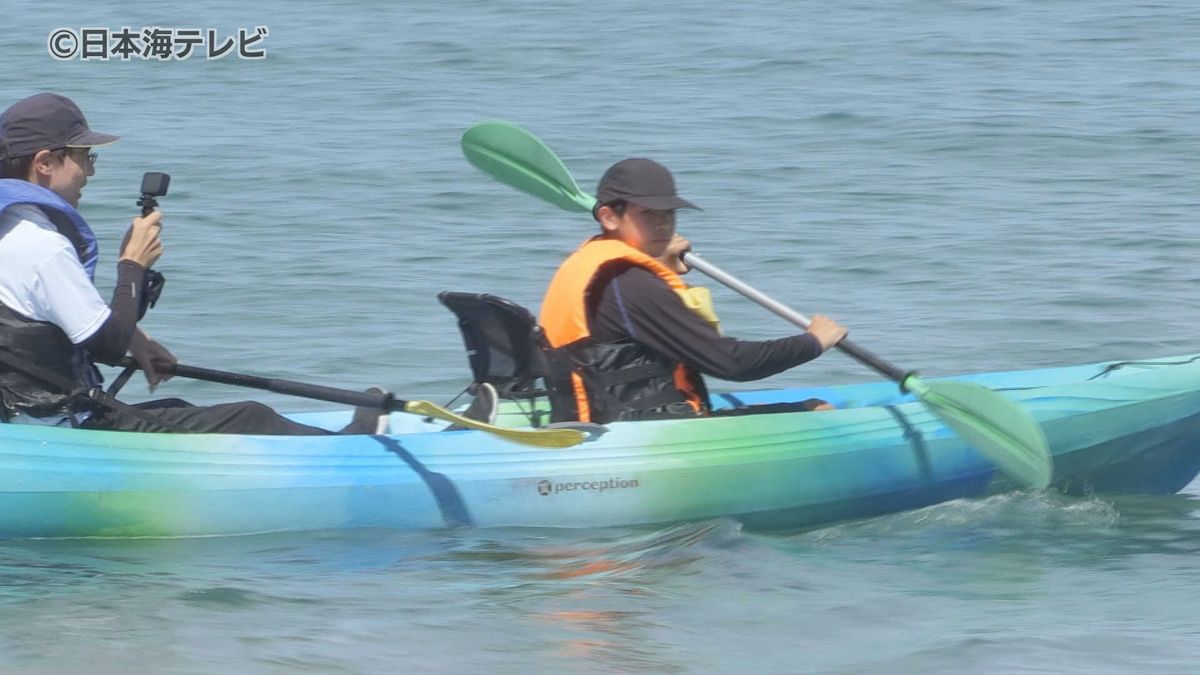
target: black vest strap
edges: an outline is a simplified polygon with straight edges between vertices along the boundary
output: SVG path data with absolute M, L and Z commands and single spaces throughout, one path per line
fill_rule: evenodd
M 0 347 L 19 363 L 35 364 L 58 379 L 73 383 L 67 391 L 85 388 L 86 382 L 81 369 L 88 367 L 79 350 L 55 324 L 31 320 L 0 303 Z M 18 412 L 40 417 L 71 413 L 72 401 L 68 395 L 47 389 L 44 378 L 29 377 L 24 371 L 11 367 L 0 368 L 0 405 L 10 413 Z
M 663 362 L 651 362 L 640 365 L 630 365 L 615 371 L 601 372 L 595 374 L 595 380 L 605 386 L 614 386 L 668 376 L 673 377 L 674 368 Z
M 697 414 L 675 383 L 675 365 L 642 345 L 630 341 L 608 344 L 586 338 L 548 353 L 549 368 L 546 377 L 552 406 L 552 422 L 575 421 L 580 417 L 571 375 L 581 377 L 587 392 L 591 422 L 602 424 L 613 421 L 673 417 L 689 417 Z

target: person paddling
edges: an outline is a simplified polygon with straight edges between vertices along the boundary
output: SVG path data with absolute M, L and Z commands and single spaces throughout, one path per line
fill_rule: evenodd
M 133 219 L 120 251 L 116 289 L 107 305 L 93 284 L 98 248 L 94 233 L 77 209 L 83 189 L 95 171 L 96 148 L 116 142 L 120 137 L 92 131 L 79 107 L 65 96 L 44 92 L 15 102 L 0 117 L 0 354 L 8 363 L 0 363 L 0 419 L 10 422 L 74 425 L 90 429 L 296 435 L 320 435 L 332 432 L 290 421 L 263 404 L 251 401 L 200 407 L 172 398 L 128 406 L 100 406 L 87 396 L 102 380 L 92 361 L 116 365 L 129 351 L 144 371 L 151 388 L 170 376 L 161 373 L 177 363 L 172 354 L 137 327 L 139 299 L 146 271 L 162 254 L 160 210 Z M 360 409 L 343 433 L 376 433 L 380 424 L 379 411 Z
M 846 329 L 828 317 L 816 316 L 805 333 L 775 340 L 747 341 L 721 335 L 710 312 L 706 312 L 680 276 L 688 270 L 679 255 L 690 248 L 688 240 L 676 234 L 676 210 L 699 208 L 677 194 L 674 178 L 666 167 L 646 158 L 628 158 L 609 167 L 598 184 L 594 214 L 602 233 L 589 239 L 559 267 L 546 292 L 539 319 L 551 348 L 549 384 L 556 422 L 570 420 L 603 423 L 612 421 L 710 415 L 711 407 L 702 374 L 740 382 L 761 379 L 816 358 L 846 336 Z M 810 400 L 793 407 L 802 411 L 830 407 L 822 401 Z

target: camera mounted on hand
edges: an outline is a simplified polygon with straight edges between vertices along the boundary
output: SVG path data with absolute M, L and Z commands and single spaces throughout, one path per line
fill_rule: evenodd
M 137 202 L 143 216 L 149 215 L 158 205 L 157 197 L 166 196 L 170 182 L 169 174 L 158 172 L 146 172 L 143 177 L 141 187 L 141 195 Z M 165 283 L 165 278 L 163 274 L 153 269 L 148 269 L 144 276 L 143 291 L 139 299 L 138 321 L 143 318 L 147 310 L 155 305 L 161 294 Z

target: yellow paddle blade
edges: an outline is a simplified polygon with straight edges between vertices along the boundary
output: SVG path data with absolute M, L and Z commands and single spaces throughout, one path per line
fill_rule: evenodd
M 406 401 L 404 409 L 408 412 L 451 422 L 461 426 L 484 431 L 511 441 L 537 447 L 554 448 L 567 448 L 581 443 L 587 436 L 584 432 L 573 429 L 508 429 L 464 417 L 428 401 Z

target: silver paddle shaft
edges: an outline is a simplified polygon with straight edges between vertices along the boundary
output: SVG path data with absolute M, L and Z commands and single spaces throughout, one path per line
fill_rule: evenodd
M 806 329 L 810 326 L 811 320 L 798 312 L 777 301 L 722 270 L 692 251 L 687 251 L 681 255 L 681 259 L 687 264 L 769 310 L 788 321 Z
M 684 263 L 698 270 L 790 322 L 806 329 L 810 326 L 811 322 L 807 317 L 766 295 L 703 259 L 695 252 L 687 251 L 680 255 Z M 835 347 L 864 364 L 899 383 L 903 390 L 909 390 L 909 384 L 921 385 L 912 372 L 903 370 L 881 359 L 872 353 L 844 337 Z

